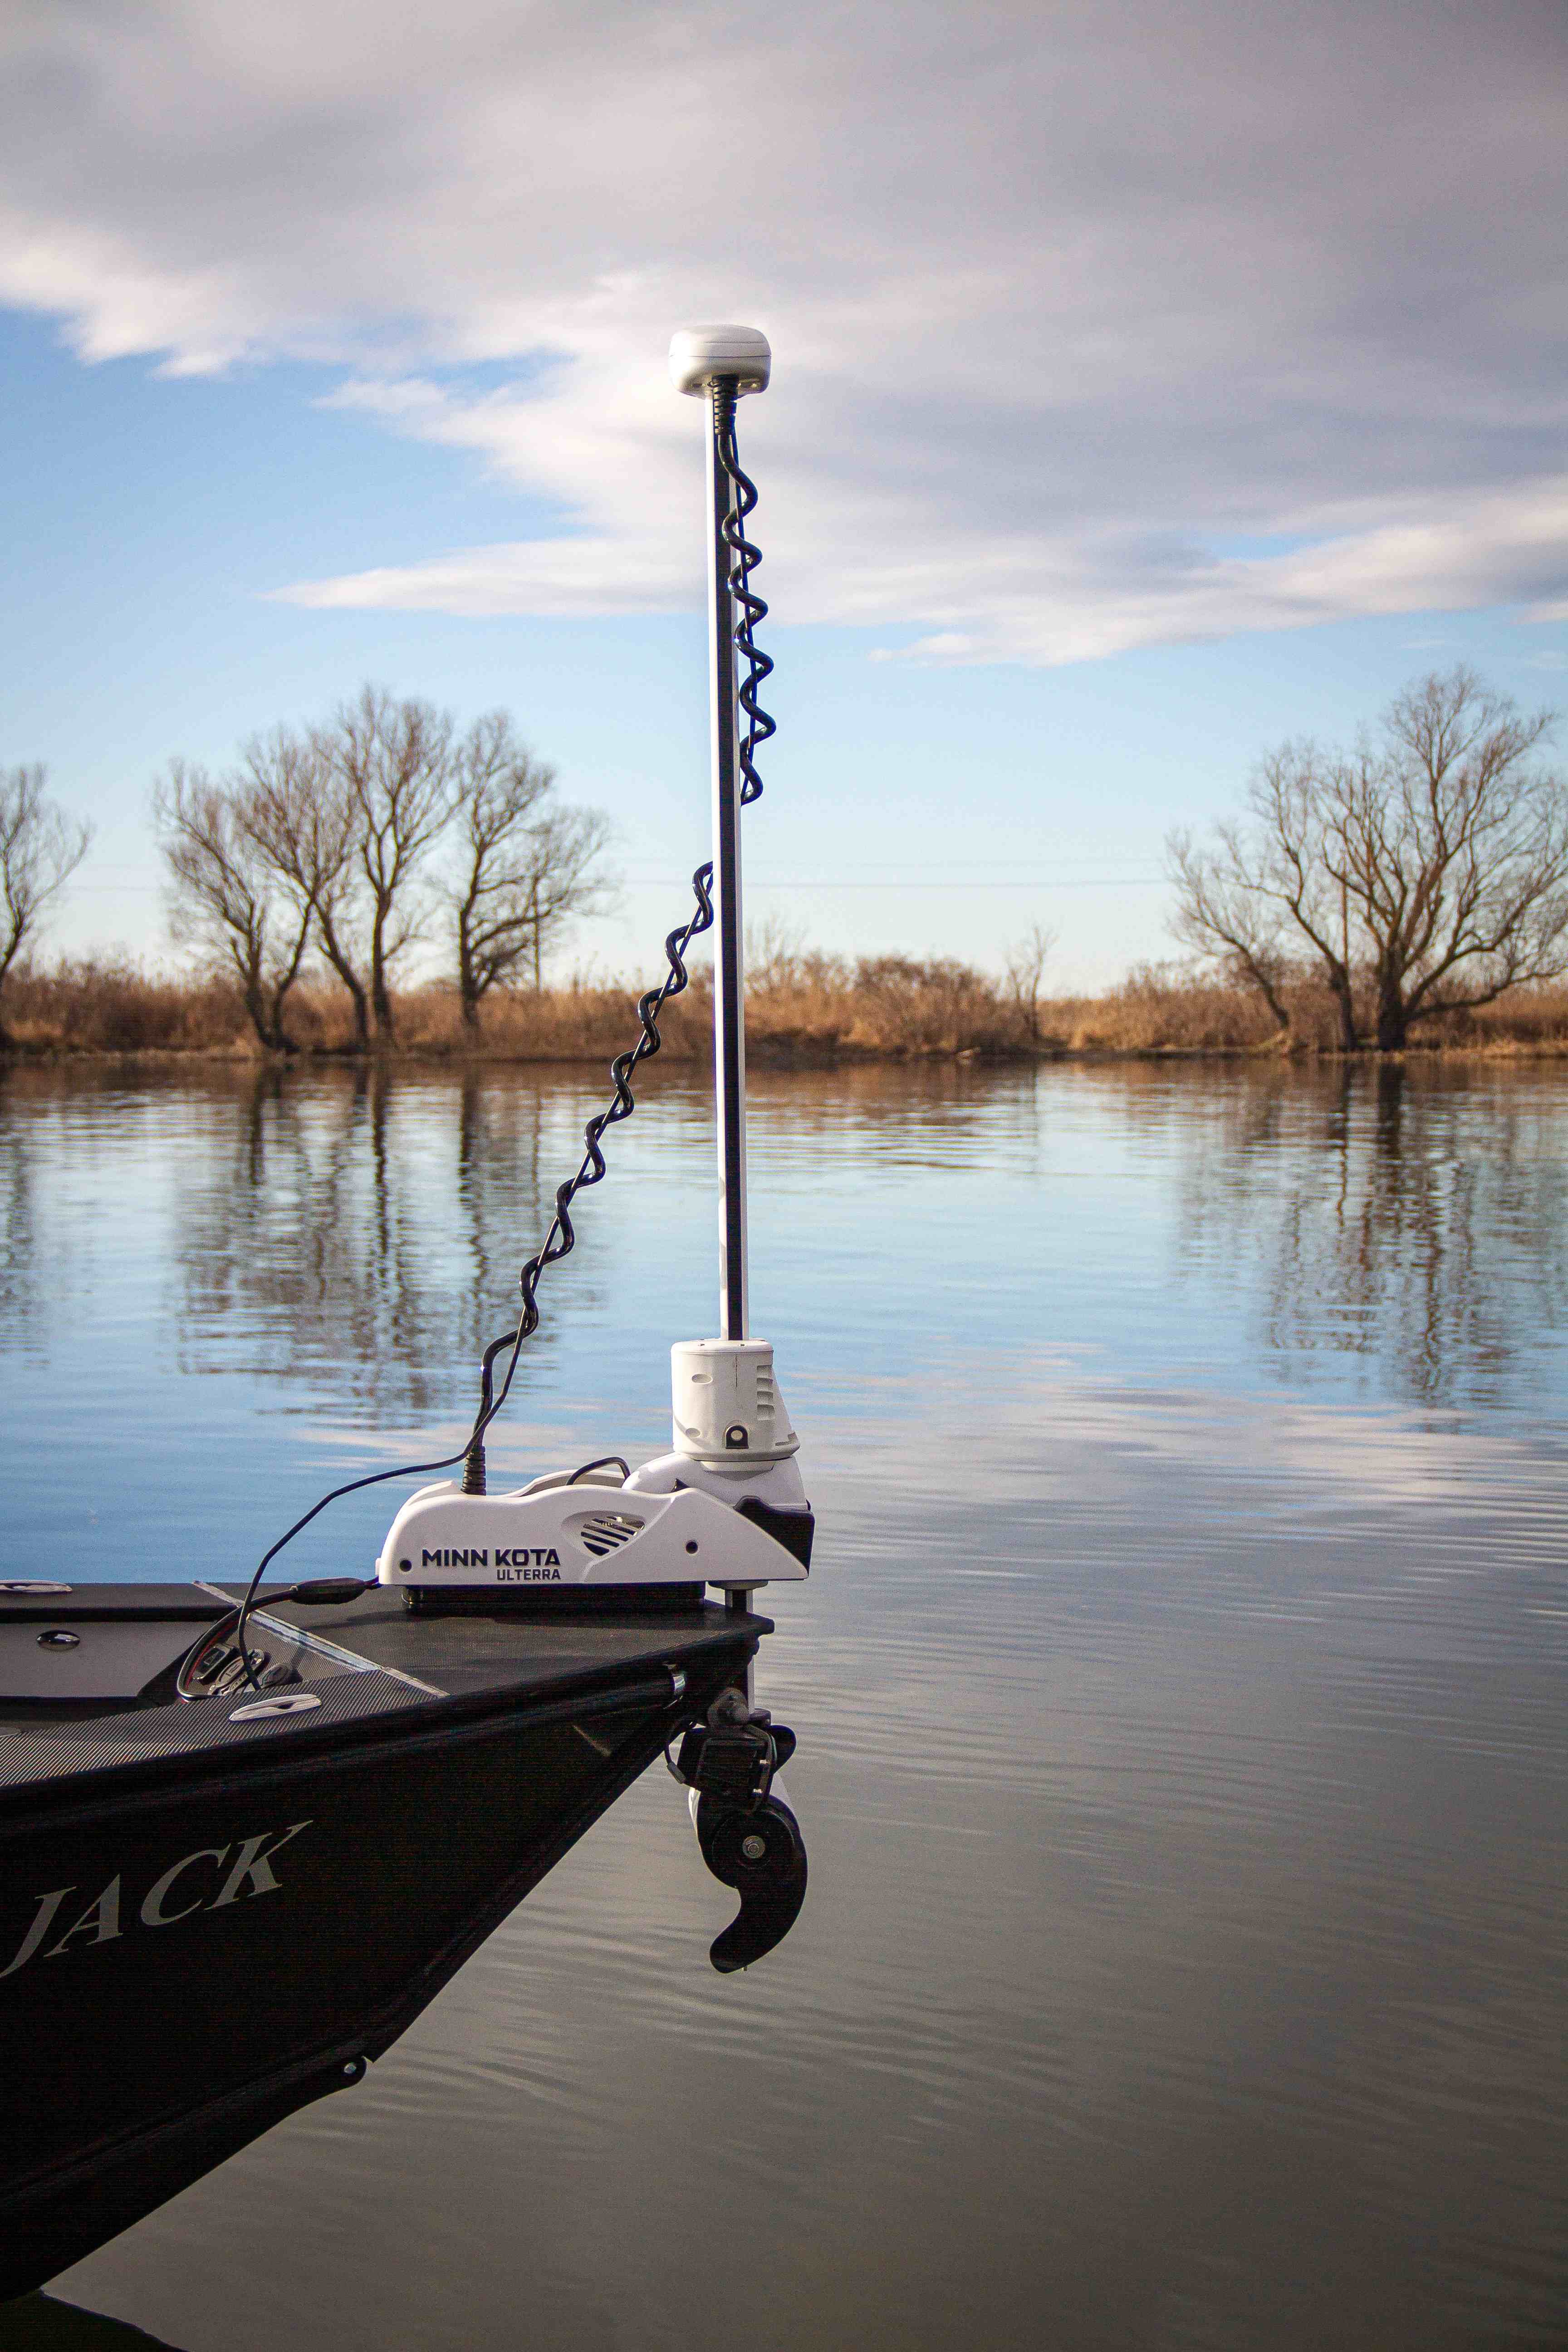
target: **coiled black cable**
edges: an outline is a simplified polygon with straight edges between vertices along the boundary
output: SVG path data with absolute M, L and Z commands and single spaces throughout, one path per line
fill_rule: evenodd
M 776 721 L 759 706 L 756 692 L 775 666 L 755 643 L 754 627 L 768 614 L 768 605 L 751 587 L 751 576 L 762 561 L 760 550 L 745 535 L 744 523 L 757 504 L 757 488 L 739 465 L 735 431 L 736 386 L 727 380 L 713 387 L 713 419 L 716 444 L 724 470 L 735 491 L 734 509 L 723 518 L 722 534 L 735 559 L 727 582 L 739 613 L 732 641 L 748 664 L 736 697 L 747 720 L 737 748 L 742 781 L 740 798 L 742 807 L 761 797 L 763 787 L 754 764 L 754 751 L 776 732 Z
M 463 1492 L 482 1495 L 486 1489 L 485 1433 L 508 1400 L 523 1341 L 538 1328 L 537 1287 L 545 1269 L 571 1253 L 576 1243 L 569 1208 L 579 1192 L 601 1181 L 608 1171 L 600 1144 L 607 1129 L 630 1116 L 637 1107 L 629 1081 L 637 1066 L 661 1050 L 658 1016 L 689 983 L 685 957 L 694 940 L 713 925 L 711 861 L 693 872 L 694 910 L 687 921 L 666 937 L 667 976 L 659 986 L 646 992 L 637 1003 L 641 1033 L 635 1045 L 610 1064 L 615 1090 L 610 1104 L 584 1126 L 584 1152 L 576 1172 L 556 1188 L 554 1213 L 542 1245 L 521 1267 L 519 1283 L 522 1308 L 514 1328 L 489 1344 L 481 1360 L 479 1406 L 463 1447 L 441 1459 L 388 1469 L 353 1479 L 323 1495 L 262 1555 L 238 1609 L 235 1637 L 246 1680 L 260 1689 L 247 1643 L 247 1624 L 269 1564 L 331 1503 L 377 1484 L 463 1465 Z M 735 430 L 736 383 L 727 378 L 713 386 L 713 430 L 721 464 L 735 491 L 734 509 L 724 520 L 723 536 L 734 557 L 727 583 L 738 611 L 732 639 L 747 667 L 736 697 L 747 722 L 738 745 L 742 806 L 752 803 L 764 789 L 753 761 L 756 750 L 776 732 L 776 723 L 757 701 L 757 690 L 775 667 L 756 644 L 753 631 L 769 608 L 750 584 L 762 552 L 744 534 L 744 523 L 757 504 L 757 490 L 739 464 Z M 498 1393 L 495 1385 L 495 1364 L 504 1355 L 508 1359 Z

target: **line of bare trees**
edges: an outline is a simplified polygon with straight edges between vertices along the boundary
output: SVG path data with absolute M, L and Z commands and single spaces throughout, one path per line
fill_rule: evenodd
M 1342 1050 L 1401 1051 L 1422 1022 L 1489 1004 L 1510 989 L 1558 978 L 1568 969 L 1568 783 L 1533 757 L 1552 730 L 1553 712 L 1525 713 L 1461 667 L 1415 681 L 1387 707 L 1379 732 L 1346 751 L 1291 740 L 1264 757 L 1250 782 L 1245 816 L 1218 824 L 1207 845 L 1178 831 L 1166 844 L 1177 935 L 1207 962 L 1261 998 L 1284 1045 L 1292 1038 L 1294 990 L 1305 981 L 1326 986 L 1336 1007 Z
M 540 987 L 544 959 L 568 922 L 607 903 L 607 822 L 600 813 L 557 803 L 554 772 L 521 742 L 510 715 L 495 710 L 461 730 L 449 712 L 368 686 L 321 726 L 277 727 L 245 744 L 236 768 L 220 776 L 176 759 L 154 788 L 153 809 L 170 885 L 172 929 L 177 940 L 204 950 L 235 972 L 258 1041 L 271 1051 L 294 1052 L 287 1012 L 289 994 L 316 955 L 347 992 L 359 1046 L 396 1042 L 393 977 L 411 949 L 444 931 L 466 1025 L 477 1029 L 487 994 L 526 979 Z
M 278 727 L 244 745 L 237 766 L 220 776 L 175 760 L 153 792 L 175 935 L 234 973 L 260 1043 L 289 1053 L 289 997 L 311 967 L 330 970 L 349 997 L 358 1045 L 395 1042 L 395 976 L 414 947 L 444 935 L 465 1024 L 475 1030 L 491 991 L 542 981 L 543 960 L 570 921 L 605 904 L 605 818 L 555 800 L 553 771 L 532 755 L 500 710 L 461 730 L 450 714 L 368 686 L 319 727 Z M 1464 667 L 1415 681 L 1389 705 L 1379 732 L 1343 751 L 1297 740 L 1266 754 L 1251 781 L 1245 814 L 1218 825 L 1206 844 L 1179 831 L 1167 843 L 1176 933 L 1209 967 L 1257 994 L 1287 1046 L 1302 1011 L 1329 992 L 1343 1050 L 1401 1051 L 1422 1024 L 1568 973 L 1568 782 L 1537 758 L 1555 714 L 1524 713 Z M 2 1013 L 6 976 L 26 964 L 48 911 L 86 854 L 91 833 L 47 799 L 41 766 L 0 770 L 0 1050 L 13 1044 Z M 1042 974 L 1053 940 L 1038 927 L 1008 961 L 1007 987 L 1020 1021 L 1037 1044 Z M 878 967 L 891 986 L 900 958 Z

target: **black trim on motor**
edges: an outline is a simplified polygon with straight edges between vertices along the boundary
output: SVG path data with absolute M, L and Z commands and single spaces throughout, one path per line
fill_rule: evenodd
M 790 1510 L 770 1506 L 754 1497 L 746 1497 L 736 1506 L 737 1515 L 749 1519 L 809 1571 L 815 1532 L 815 1517 L 810 1509 Z
M 695 1581 L 663 1585 L 626 1583 L 560 1584 L 522 1590 L 493 1585 L 410 1584 L 399 1588 L 407 1613 L 420 1616 L 498 1614 L 537 1622 L 575 1616 L 614 1615 L 619 1621 L 692 1611 L 702 1603 L 704 1585 Z

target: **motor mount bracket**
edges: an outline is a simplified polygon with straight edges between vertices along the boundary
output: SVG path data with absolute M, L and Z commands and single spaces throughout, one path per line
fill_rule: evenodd
M 766 1802 L 775 1775 L 795 1750 L 795 1734 L 786 1727 L 763 1720 L 692 1727 L 684 1737 L 673 1769 L 675 1777 L 713 1804 L 745 1815 L 756 1811 Z

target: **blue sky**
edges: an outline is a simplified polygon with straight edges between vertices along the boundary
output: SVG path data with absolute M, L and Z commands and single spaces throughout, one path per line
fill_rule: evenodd
M 1231 806 L 1258 751 L 1289 733 L 1348 734 L 1414 673 L 1464 658 L 1531 704 L 1568 678 L 1568 497 L 1561 447 L 1562 163 L 1541 80 L 1563 61 L 1561 16 L 1526 6 L 1425 27 L 1327 8 L 1309 48 L 1235 9 L 981 10 L 913 9 L 891 61 L 871 7 L 804 12 L 788 47 L 761 11 L 457 8 L 448 38 L 393 10 L 382 55 L 366 61 L 345 8 L 253 16 L 207 5 L 24 9 L 12 33 L 0 254 L 6 662 L 0 761 L 37 759 L 99 833 L 56 937 L 166 954 L 146 790 L 171 754 L 222 766 L 251 729 L 319 714 L 367 677 L 471 713 L 505 703 L 571 795 L 611 813 L 623 898 L 568 953 L 627 974 L 649 964 L 706 826 L 698 413 L 663 378 L 668 330 L 691 315 L 754 317 L 774 338 L 774 388 L 744 409 L 781 727 L 748 841 L 753 908 L 823 945 L 946 950 L 991 963 L 1037 919 L 1058 931 L 1058 983 L 1093 986 L 1164 952 L 1162 837 Z M 685 157 L 715 151 L 742 83 L 758 128 L 753 215 L 738 225 L 721 173 L 694 197 Z M 1367 138 L 1395 77 L 1400 121 Z

